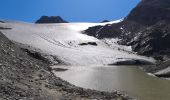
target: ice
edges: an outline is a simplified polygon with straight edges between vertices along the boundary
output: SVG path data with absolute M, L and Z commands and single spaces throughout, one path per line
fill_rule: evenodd
M 81 32 L 85 30 L 89 27 L 100 25 L 105 25 L 109 23 L 116 23 L 121 21 L 123 20 L 118 20 L 120 21 L 116 21 L 105 23 L 68 23 L 46 24 L 36 24 L 20 22 L 12 21 L 6 21 L 6 23 L 0 23 L 0 27 L 8 27 L 13 29 L 4 30 L 0 30 L 4 34 L 10 39 L 16 42 L 20 43 L 25 44 L 38 49 L 41 50 L 41 53 L 45 53 L 47 55 L 53 55 L 67 64 L 72 65 L 105 65 L 114 63 L 116 61 L 121 58 L 122 59 L 141 59 L 146 60 L 150 62 L 154 62 L 154 59 L 142 56 L 137 55 L 133 52 L 131 51 L 131 47 L 124 46 L 116 44 L 118 39 L 114 39 L 100 40 L 91 36 L 86 35 L 81 33 Z M 90 42 L 97 43 L 97 46 L 93 45 L 79 45 L 82 43 L 87 43 Z

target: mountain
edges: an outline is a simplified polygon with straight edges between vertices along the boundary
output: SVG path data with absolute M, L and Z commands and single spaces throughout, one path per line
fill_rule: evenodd
M 170 1 L 168 0 L 143 0 L 130 12 L 131 13 L 127 16 L 126 21 L 136 22 L 136 26 L 140 26 L 141 27 L 137 30 L 136 31 L 136 35 L 135 33 L 131 33 L 130 36 L 131 34 L 135 34 L 133 37 L 129 37 L 132 39 L 130 41 L 126 40 L 125 42 L 128 42 L 127 45 L 133 45 L 134 50 L 140 53 L 141 54 L 147 55 L 151 55 L 158 54 L 158 55 L 163 54 L 167 55 L 170 48 L 167 44 L 170 42 L 168 40 L 170 37 L 169 38 L 170 29 L 169 25 L 170 21 Z
M 89 66 L 122 65 L 151 64 L 148 68 L 148 65 L 141 68 L 160 77 L 169 77 L 169 68 L 166 67 L 170 66 L 170 46 L 169 47 L 170 39 L 170 33 L 169 10 L 170 4 L 168 0 L 142 0 L 129 14 L 126 18 L 120 20 L 102 23 L 68 23 L 58 16 L 54 16 L 50 17 L 46 16 L 42 16 L 35 24 L 22 22 L 4 20 L 0 21 L 0 93 L 0 99 L 24 99 L 47 100 L 54 100 L 58 99 L 64 100 L 70 99 L 77 100 L 86 99 L 88 100 L 92 98 L 95 99 L 107 100 L 114 99 L 128 100 L 129 98 L 116 93 L 118 92 L 111 93 L 95 91 L 76 87 L 62 80 L 55 75 L 54 75 L 53 71 L 63 71 L 68 69 L 54 69 L 49 66 L 58 65 L 68 65 L 76 67 L 83 66 Z M 157 64 L 155 67 L 155 58 Z
M 83 33 L 100 39 L 107 38 L 115 38 L 115 37 L 120 39 L 122 40 L 118 43 L 124 45 L 132 46 L 133 51 L 138 52 L 138 54 L 143 55 L 152 56 L 160 60 L 166 59 L 164 59 L 164 55 L 169 55 L 169 51 L 170 47 L 168 46 L 169 42 L 169 35 L 170 31 L 169 27 L 170 19 L 170 1 L 168 0 L 142 0 L 128 15 L 122 22 L 110 25 L 102 26 L 98 26 L 92 27 L 85 31 Z
M 170 1 L 168 0 L 143 0 L 137 5 L 138 6 L 134 8 L 127 17 L 126 20 L 135 22 L 141 24 L 145 26 L 149 26 L 155 24 L 160 21 L 170 21 Z
M 34 23 L 68 23 L 68 22 L 64 20 L 59 16 L 43 16 Z
M 134 65 L 138 64 L 142 65 L 147 64 L 152 64 L 149 66 L 141 66 L 146 71 L 152 73 L 159 77 L 170 77 L 170 59 L 170 16 L 170 1 L 166 0 L 142 0 L 128 15 L 126 18 L 120 20 L 101 23 L 68 23 L 58 16 L 54 16 L 50 17 L 46 16 L 42 16 L 35 24 L 15 21 L 0 20 L 0 99 L 24 99 L 47 100 L 54 100 L 58 99 L 64 100 L 71 99 L 75 100 L 88 99 L 97 99 L 106 100 L 115 99 L 128 100 L 129 98 L 117 93 L 118 92 L 111 93 L 95 91 L 76 87 L 62 80 L 54 75 L 53 71 L 61 71 L 68 70 L 63 68 L 57 69 L 49 66 L 58 65 L 68 65 L 76 67 L 83 66 L 91 67 L 92 66 L 119 65 Z M 157 64 L 155 66 L 155 58 Z

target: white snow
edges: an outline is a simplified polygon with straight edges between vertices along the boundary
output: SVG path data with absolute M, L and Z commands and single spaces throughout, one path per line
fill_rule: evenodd
M 121 22 L 125 19 L 123 18 L 118 20 L 107 22 L 100 25 L 112 24 Z
M 168 74 L 170 73 L 170 66 L 166 68 L 159 71 L 153 74 L 157 75 Z
M 121 46 L 116 43 L 117 39 L 98 40 L 98 39 L 81 33 L 81 32 L 89 27 L 95 26 L 98 25 L 102 25 L 120 22 L 121 20 L 118 21 L 115 21 L 107 23 L 69 23 L 47 24 L 35 24 L 19 22 L 11 22 L 9 21 L 5 23 L 0 23 L 0 27 L 4 27 L 13 28 L 10 30 L 0 30 L 4 34 L 10 39 L 16 42 L 22 43 L 41 50 L 43 54 L 44 53 L 48 55 L 52 55 L 63 61 L 68 64 L 73 65 L 100 65 L 111 64 L 118 60 L 119 58 L 132 59 L 141 59 L 146 60 L 154 63 L 154 59 L 146 57 L 136 55 L 134 52 L 132 52 L 130 47 L 125 46 Z M 78 44 L 84 43 L 88 43 L 89 42 L 96 42 L 97 46 L 90 45 L 86 45 L 82 46 Z

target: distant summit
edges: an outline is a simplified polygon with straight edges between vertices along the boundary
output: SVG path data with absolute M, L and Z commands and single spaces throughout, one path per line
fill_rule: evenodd
M 108 20 L 104 20 L 100 23 L 111 22 Z
M 64 20 L 59 16 L 42 16 L 40 19 L 35 22 L 36 23 L 68 23 L 68 22 Z

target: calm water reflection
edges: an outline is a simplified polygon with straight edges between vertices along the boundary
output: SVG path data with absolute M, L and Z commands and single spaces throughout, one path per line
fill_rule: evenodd
M 115 66 L 95 67 L 71 67 L 70 65 L 69 70 L 62 72 L 54 72 L 57 76 L 75 85 L 80 87 L 87 88 L 104 91 L 110 91 L 117 90 L 124 91 L 129 94 L 129 95 L 141 100 L 170 100 L 170 81 L 162 79 L 161 79 L 147 75 L 147 74 L 134 66 Z M 57 67 L 61 67 L 63 66 L 59 66 Z

